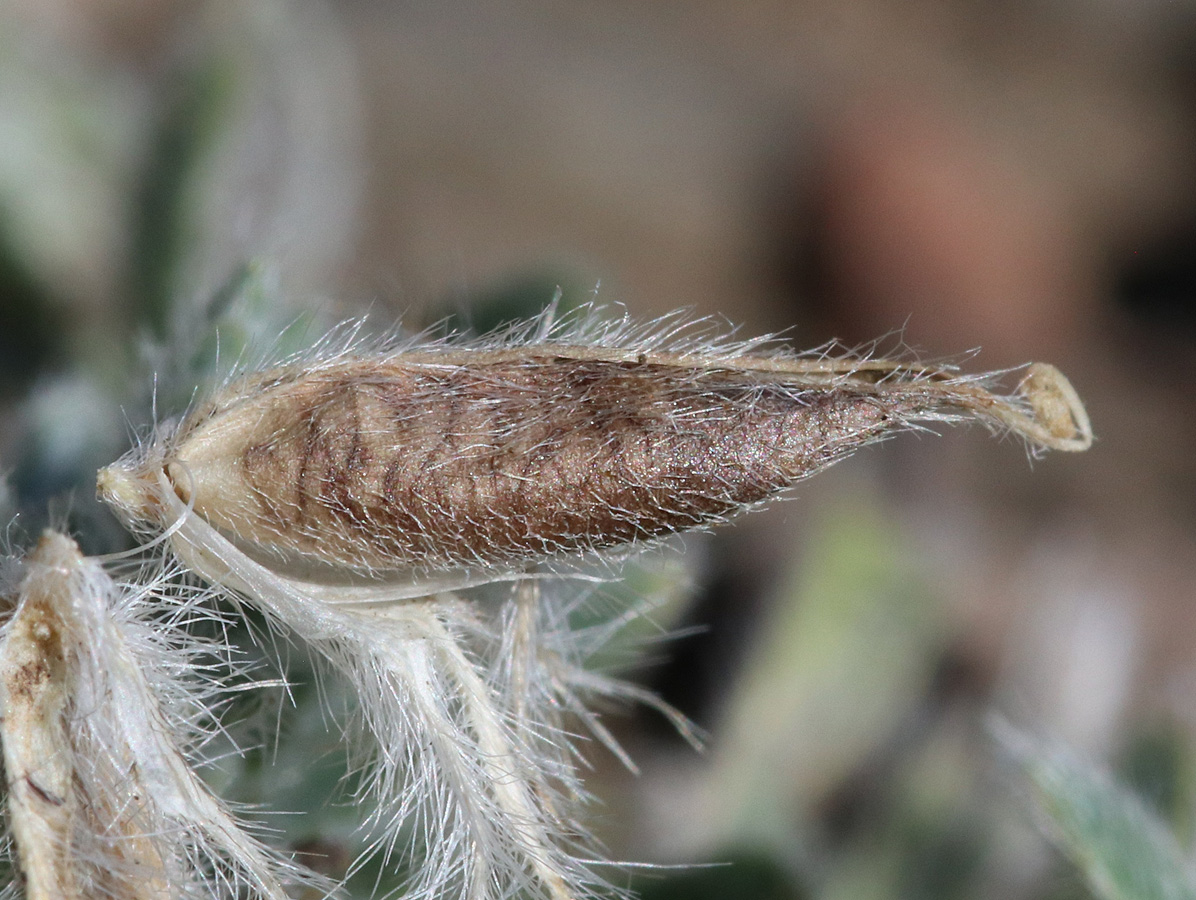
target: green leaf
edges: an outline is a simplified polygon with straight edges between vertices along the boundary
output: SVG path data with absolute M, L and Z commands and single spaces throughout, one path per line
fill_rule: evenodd
M 183 293 L 177 281 L 182 256 L 193 241 L 191 214 L 193 181 L 202 159 L 210 150 L 227 119 L 234 81 L 233 72 L 223 60 L 213 59 L 181 75 L 170 105 L 158 127 L 137 199 L 131 258 L 131 277 L 139 321 L 148 324 L 157 338 L 166 335 L 170 324 L 172 303 Z
M 1196 883 L 1177 841 L 1159 819 L 1149 811 L 1140 798 L 1113 780 L 1107 772 L 1084 762 L 1066 750 L 1047 747 L 1011 730 L 1002 736 L 1033 783 L 1035 801 L 1048 822 L 1050 834 L 1063 853 L 1077 866 L 1094 894 L 1102 900 L 1196 900 Z

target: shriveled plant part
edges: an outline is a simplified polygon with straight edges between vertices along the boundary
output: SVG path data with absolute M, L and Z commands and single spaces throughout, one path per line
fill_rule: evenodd
M 555 900 L 591 895 L 597 886 L 574 810 L 581 794 L 560 709 L 574 709 L 620 754 L 581 700 L 594 692 L 649 700 L 636 689 L 587 673 L 562 611 L 557 577 L 617 558 L 678 532 L 723 522 L 886 434 L 966 419 L 1021 436 L 1032 449 L 1086 450 L 1093 437 L 1082 404 L 1061 372 L 1043 363 L 1027 367 L 1011 396 L 994 391 L 997 376 L 962 376 L 948 367 L 853 355 L 793 354 L 771 341 L 722 342 L 677 318 L 642 327 L 585 316 L 557 324 L 550 313 L 527 327 L 473 342 L 417 341 L 370 347 L 347 328 L 303 356 L 232 376 L 179 422 L 162 425 L 151 439 L 99 475 L 99 491 L 134 530 L 163 532 L 183 565 L 313 646 L 356 686 L 375 751 L 367 784 L 378 800 L 384 847 L 417 852 L 394 843 L 407 827 L 428 851 L 411 895 L 501 898 L 518 889 Z M 511 580 L 511 600 L 490 606 L 465 600 L 461 589 Z
M 251 837 L 195 773 L 200 746 L 219 692 L 202 667 L 204 647 L 186 635 L 189 616 L 212 614 L 180 597 L 173 585 L 169 599 L 156 593 L 166 582 L 143 571 L 143 584 L 116 583 L 96 560 L 84 558 L 70 537 L 47 531 L 26 559 L 7 561 L 14 611 L 0 634 L 0 724 L 8 786 L 7 815 L 27 900 L 166 900 L 170 898 L 287 898 L 284 883 L 304 880 L 298 869 Z

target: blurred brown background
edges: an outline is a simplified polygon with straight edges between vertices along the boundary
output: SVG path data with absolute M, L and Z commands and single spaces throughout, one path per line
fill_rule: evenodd
M 1020 444 L 972 432 L 901 437 L 803 485 L 795 497 L 688 547 L 694 600 L 674 623 L 712 626 L 666 650 L 644 677 L 712 731 L 711 751 L 696 759 L 641 717 L 624 726 L 646 773 L 630 783 L 599 758 L 600 831 L 616 856 L 676 863 L 745 853 L 765 867 L 760 896 L 1083 897 L 1038 840 L 1030 817 L 1013 802 L 983 722 L 992 710 L 1107 762 L 1141 787 L 1185 838 L 1193 817 L 1196 678 L 1196 4 L 1155 0 L 695 2 L 171 2 L 164 0 L 11 0 L 0 11 L 0 462 L 20 509 L 74 491 L 76 511 L 87 506 L 87 461 L 126 440 L 117 387 L 134 335 L 168 331 L 171 305 L 203 305 L 245 261 L 266 260 L 284 320 L 304 308 L 424 324 L 452 311 L 545 303 L 559 284 L 569 298 L 621 304 L 639 318 L 683 307 L 811 347 L 833 338 L 961 359 L 969 369 L 997 369 L 1040 358 L 1061 366 L 1087 401 L 1099 441 L 1087 455 L 1028 461 Z M 639 886 L 667 893 L 670 875 Z

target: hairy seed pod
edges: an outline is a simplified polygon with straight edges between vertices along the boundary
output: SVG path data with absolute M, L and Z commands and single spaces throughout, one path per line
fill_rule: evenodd
M 541 561 L 647 541 L 721 520 L 762 500 L 884 434 L 923 421 L 968 415 L 1020 432 L 1037 446 L 1083 450 L 1091 437 L 1082 407 L 1067 381 L 1052 366 L 1031 366 L 1022 398 L 1007 399 L 943 370 L 882 360 L 803 358 L 791 356 L 603 348 L 549 342 L 524 346 L 418 349 L 383 355 L 342 355 L 313 366 L 291 364 L 235 380 L 193 411 L 169 437 L 100 473 L 100 493 L 128 516 L 171 524 L 162 501 L 161 482 L 202 519 L 258 560 L 326 579 L 330 570 L 358 572 L 519 569 Z
M 892 360 L 793 355 L 760 342 L 732 344 L 689 337 L 675 319 L 641 330 L 583 322 L 561 327 L 547 315 L 526 330 L 464 346 L 435 342 L 370 353 L 351 343 L 231 379 L 174 426 L 98 474 L 99 493 L 132 525 L 159 531 L 186 568 L 262 611 L 271 625 L 305 642 L 347 678 L 376 751 L 362 781 L 379 806 L 372 821 L 387 833 L 378 846 L 415 859 L 421 851 L 401 845 L 413 833 L 426 847 L 406 896 L 532 897 L 563 900 L 596 895 L 601 881 L 572 808 L 582 793 L 562 709 L 574 712 L 625 761 L 612 735 L 586 711 L 581 697 L 593 695 L 646 701 L 688 725 L 645 691 L 590 672 L 567 610 L 530 575 L 550 574 L 589 554 L 612 555 L 684 530 L 714 524 L 753 506 L 873 440 L 929 422 L 970 418 L 1022 436 L 1035 449 L 1083 450 L 1092 440 L 1084 408 L 1065 378 L 1051 366 L 1030 365 L 1013 397 L 992 392 L 994 377 L 962 378 L 951 370 Z M 451 591 L 500 578 L 521 581 L 509 605 L 466 604 Z

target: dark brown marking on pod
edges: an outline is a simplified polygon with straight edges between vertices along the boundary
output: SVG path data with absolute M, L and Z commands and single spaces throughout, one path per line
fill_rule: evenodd
M 522 360 L 443 365 L 362 359 L 282 378 L 246 396 L 237 385 L 182 425 L 173 456 L 186 467 L 167 467 L 177 490 L 205 519 L 236 538 L 277 552 L 366 569 L 512 564 L 654 538 L 722 519 L 812 473 L 902 421 L 911 404 L 901 396 L 858 385 L 802 389 L 731 370 L 542 355 Z

